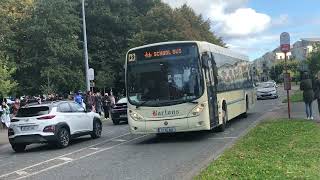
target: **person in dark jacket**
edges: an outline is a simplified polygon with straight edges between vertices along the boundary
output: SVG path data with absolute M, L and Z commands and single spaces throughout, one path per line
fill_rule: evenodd
M 312 112 L 312 105 L 314 98 L 314 93 L 312 83 L 312 81 L 307 73 L 304 73 L 303 78 L 300 84 L 300 90 L 304 91 L 303 92 L 303 99 L 305 103 L 307 119 L 313 119 Z
M 109 118 L 109 114 L 111 103 L 108 93 L 105 93 L 103 100 L 103 106 L 104 114 L 106 119 Z
M 103 97 L 102 97 L 100 92 L 98 92 L 95 97 L 95 103 L 96 113 L 98 113 L 101 117 L 103 102 Z
M 317 99 L 319 113 L 320 115 L 320 70 L 317 74 L 316 79 L 314 85 L 315 95 L 315 99 Z

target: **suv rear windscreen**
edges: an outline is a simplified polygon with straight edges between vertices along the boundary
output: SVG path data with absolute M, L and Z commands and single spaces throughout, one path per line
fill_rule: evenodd
M 17 114 L 16 117 L 31 117 L 44 115 L 49 114 L 50 108 L 47 106 L 41 106 L 39 107 L 33 107 L 23 108 L 19 109 Z

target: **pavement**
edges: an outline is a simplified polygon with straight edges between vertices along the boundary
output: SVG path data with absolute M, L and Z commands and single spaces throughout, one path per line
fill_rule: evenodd
M 0 131 L 0 149 L 1 147 L 2 146 L 8 144 L 8 141 L 7 130 L 2 128 L 1 126 Z
M 76 140 L 68 148 L 62 149 L 57 149 L 48 145 L 30 145 L 25 153 L 14 153 L 10 147 L 5 145 L 0 150 L 0 180 L 5 179 L 25 179 L 40 180 L 44 179 L 48 180 L 59 179 L 91 179 L 95 180 L 114 179 L 154 180 L 161 179 L 190 179 L 204 168 L 213 160 L 217 159 L 222 153 L 262 120 L 281 116 L 286 117 L 286 104 L 282 104 L 282 98 L 274 100 L 263 100 L 258 102 L 255 108 L 250 111 L 248 118 L 244 119 L 239 118 L 231 121 L 228 125 L 226 131 L 222 133 L 204 132 L 182 133 L 160 137 L 153 135 L 133 135 L 129 133 L 128 124 L 122 124 L 115 127 L 111 121 L 103 121 L 103 127 L 102 138 L 93 140 L 88 137 L 83 137 Z M 303 104 L 292 104 L 293 113 L 293 117 L 303 117 L 304 111 Z M 285 92 L 281 92 L 281 98 Z

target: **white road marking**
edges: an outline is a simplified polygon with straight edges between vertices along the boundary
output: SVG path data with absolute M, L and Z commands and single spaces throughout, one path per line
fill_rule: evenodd
M 59 157 L 61 158 L 57 158 L 57 159 L 65 161 L 72 161 L 73 159 L 72 158 L 64 157 Z
M 111 149 L 126 143 L 131 142 L 144 137 L 148 135 L 144 135 L 139 137 L 138 137 L 125 142 L 120 143 L 116 145 L 106 148 L 101 149 L 97 151 L 90 153 L 86 155 L 85 155 L 73 160 L 74 161 L 68 161 L 55 165 L 39 171 L 32 173 L 26 175 L 18 178 L 16 180 L 22 179 L 25 178 L 42 173 L 43 172 L 50 170 L 54 168 L 59 167 L 68 163 L 83 159 L 84 158 L 88 157 L 101 152 Z
M 23 171 L 17 171 L 16 173 L 21 176 L 29 175 L 27 172 Z
M 226 139 L 236 139 L 239 137 L 217 137 L 213 138 L 207 138 L 210 139 L 214 140 L 218 140 L 223 139 L 221 140 Z
M 112 141 L 116 142 L 125 142 L 127 140 L 119 139 L 116 139 Z
M 88 148 L 91 150 L 98 150 L 100 148 Z
M 111 141 L 114 139 L 116 139 L 130 134 L 131 133 L 128 133 L 121 135 L 101 142 L 100 142 L 96 144 L 85 147 L 69 153 L 53 158 L 47 160 L 30 166 L 28 166 L 19 170 L 14 171 L 6 174 L 0 175 L 0 179 L 4 177 L 6 177 L 15 173 L 18 171 L 23 171 L 29 168 L 30 168 L 46 163 L 57 159 L 63 157 L 76 153 L 89 148 L 102 144 L 106 142 Z

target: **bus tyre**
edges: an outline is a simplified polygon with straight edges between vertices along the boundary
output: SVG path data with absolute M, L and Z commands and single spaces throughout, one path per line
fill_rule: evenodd
M 247 118 L 248 117 L 248 113 L 247 113 L 249 108 L 249 104 L 247 96 L 246 99 L 246 109 L 244 113 L 242 114 L 241 115 L 242 118 Z
M 227 106 L 224 106 L 223 110 L 222 111 L 222 124 L 218 126 L 217 131 L 219 132 L 223 132 L 225 131 L 228 119 L 227 112 Z

